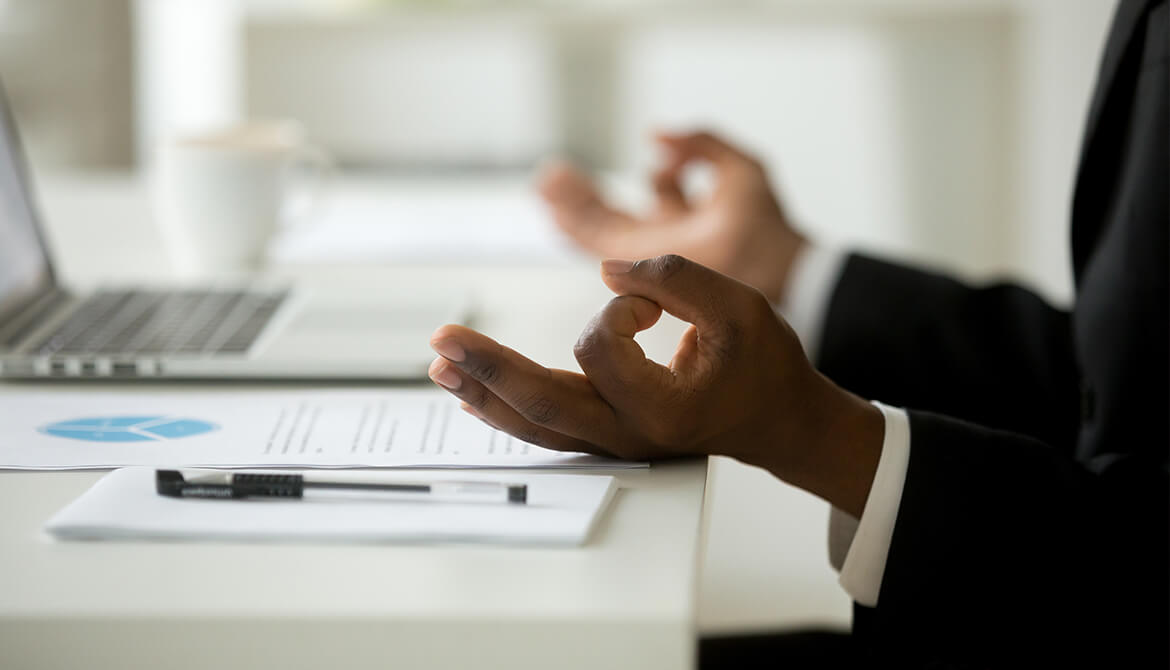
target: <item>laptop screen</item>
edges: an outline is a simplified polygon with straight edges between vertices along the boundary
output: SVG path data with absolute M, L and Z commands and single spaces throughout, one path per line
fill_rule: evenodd
M 24 304 L 35 295 L 53 284 L 52 273 L 25 178 L 23 158 L 15 126 L 2 86 L 0 86 L 0 327 L 12 310 Z

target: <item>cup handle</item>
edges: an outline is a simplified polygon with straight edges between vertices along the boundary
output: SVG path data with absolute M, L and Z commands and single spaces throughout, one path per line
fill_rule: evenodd
M 296 148 L 285 165 L 283 178 L 286 195 L 281 214 L 281 222 L 284 227 L 302 226 L 314 217 L 321 208 L 326 187 L 333 177 L 335 169 L 333 161 L 324 150 L 314 145 L 302 145 Z

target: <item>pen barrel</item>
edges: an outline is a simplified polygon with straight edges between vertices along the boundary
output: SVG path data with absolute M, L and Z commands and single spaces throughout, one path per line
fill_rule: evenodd
M 505 484 L 493 482 L 462 481 L 412 482 L 368 482 L 320 481 L 308 480 L 303 483 L 307 499 L 322 494 L 326 496 L 359 499 L 373 499 L 476 503 L 527 503 L 527 487 L 523 484 Z
M 301 498 L 304 492 L 304 481 L 302 475 L 262 474 L 237 473 L 232 476 L 232 487 L 237 497 L 247 497 L 251 496 L 272 497 Z
M 431 497 L 436 500 L 455 503 L 505 503 L 510 502 L 508 485 L 485 482 L 435 482 L 431 487 Z

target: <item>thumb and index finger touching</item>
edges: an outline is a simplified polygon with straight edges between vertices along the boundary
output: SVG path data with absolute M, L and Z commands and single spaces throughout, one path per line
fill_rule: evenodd
M 692 203 L 684 194 L 682 183 L 682 173 L 687 166 L 695 162 L 705 162 L 713 166 L 717 179 L 716 192 L 722 186 L 740 182 L 738 176 L 759 165 L 753 157 L 721 138 L 709 132 L 676 133 L 658 132 L 653 138 L 666 152 L 666 159 L 653 175 L 652 180 L 660 207 L 669 212 L 682 212 Z
M 655 141 L 668 151 L 670 160 L 668 164 L 680 166 L 691 160 L 705 160 L 717 166 L 750 159 L 740 150 L 721 138 L 707 131 L 697 132 L 679 133 L 659 132 L 654 135 Z
M 567 162 L 554 160 L 543 167 L 537 180 L 537 187 L 543 197 L 552 207 L 555 222 L 571 234 L 584 235 L 608 228 L 629 226 L 637 222 L 629 214 L 609 205 L 591 180 Z M 681 173 L 687 164 L 697 160 L 706 161 L 714 165 L 717 171 L 725 171 L 753 163 L 753 159 L 742 151 L 709 131 L 681 133 L 657 132 L 654 136 L 655 141 L 668 152 L 666 161 L 652 176 L 652 185 L 661 207 L 669 213 L 682 213 L 688 209 L 689 203 L 681 184 Z
M 695 326 L 698 337 L 684 338 L 684 343 L 691 341 L 701 347 L 723 347 L 736 335 L 735 316 L 755 290 L 731 278 L 677 255 L 668 255 L 639 261 L 607 260 L 602 263 L 602 279 L 617 295 L 587 327 L 574 351 L 583 371 L 605 396 L 647 393 L 675 383 L 677 371 L 649 360 L 634 339 L 636 333 L 653 325 L 663 310 Z M 692 360 L 688 350 L 686 360 Z
M 741 282 L 719 272 L 679 255 L 669 254 L 637 261 L 612 259 L 603 261 L 601 272 L 603 281 L 618 296 L 631 295 L 640 296 L 654 302 L 667 312 L 698 327 L 701 332 L 714 334 L 725 327 L 729 309 L 741 304 L 745 297 L 757 292 Z
M 447 325 L 434 332 L 431 345 L 441 357 L 433 363 L 429 375 L 491 424 L 531 442 L 569 451 L 593 451 L 592 445 L 603 446 L 622 442 L 617 416 L 625 412 L 662 419 L 662 398 L 687 396 L 673 393 L 681 382 L 676 371 L 648 359 L 633 337 L 656 323 L 664 309 L 693 324 L 679 354 L 691 343 L 692 350 L 734 332 L 720 305 L 727 304 L 733 309 L 754 289 L 679 256 L 664 256 L 642 261 L 608 261 L 603 264 L 603 279 L 618 295 L 592 321 L 573 350 L 586 376 L 545 368 L 481 334 L 461 326 Z
M 755 158 L 720 137 L 707 131 L 676 134 L 659 132 L 655 136 L 655 141 L 667 152 L 666 161 L 655 175 L 655 180 L 666 179 L 677 181 L 686 165 L 696 161 L 702 161 L 711 164 L 717 173 L 726 175 L 731 172 L 758 165 Z

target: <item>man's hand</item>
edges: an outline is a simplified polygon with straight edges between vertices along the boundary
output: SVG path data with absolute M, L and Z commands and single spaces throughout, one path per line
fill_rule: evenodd
M 790 224 L 772 191 L 763 167 L 750 156 L 707 132 L 677 135 L 660 134 L 655 139 L 668 152 L 666 161 L 652 178 L 656 199 L 655 208 L 640 219 L 608 206 L 588 178 L 563 163 L 550 168 L 541 175 L 539 189 L 550 206 L 554 222 L 581 247 L 602 257 L 643 258 L 669 253 L 680 254 L 740 280 L 762 291 L 773 304 L 778 301 L 785 287 L 792 262 L 807 242 Z M 711 196 L 696 202 L 684 194 L 680 179 L 687 164 L 700 160 L 712 164 L 718 182 Z
M 636 460 L 710 454 L 727 455 L 768 469 L 781 478 L 821 496 L 850 513 L 860 516 L 880 454 L 884 422 L 878 409 L 835 386 L 809 364 L 794 333 L 774 312 L 760 291 L 679 256 L 664 256 L 638 262 L 606 261 L 601 268 L 604 281 L 618 295 L 589 323 L 573 350 L 584 374 L 545 368 L 473 330 L 454 325 L 442 326 L 432 337 L 431 346 L 441 355 L 430 367 L 430 378 L 464 401 L 464 408 L 490 425 L 536 445 L 559 450 L 606 454 Z M 691 324 L 668 367 L 648 359 L 633 337 L 658 321 L 663 309 Z

